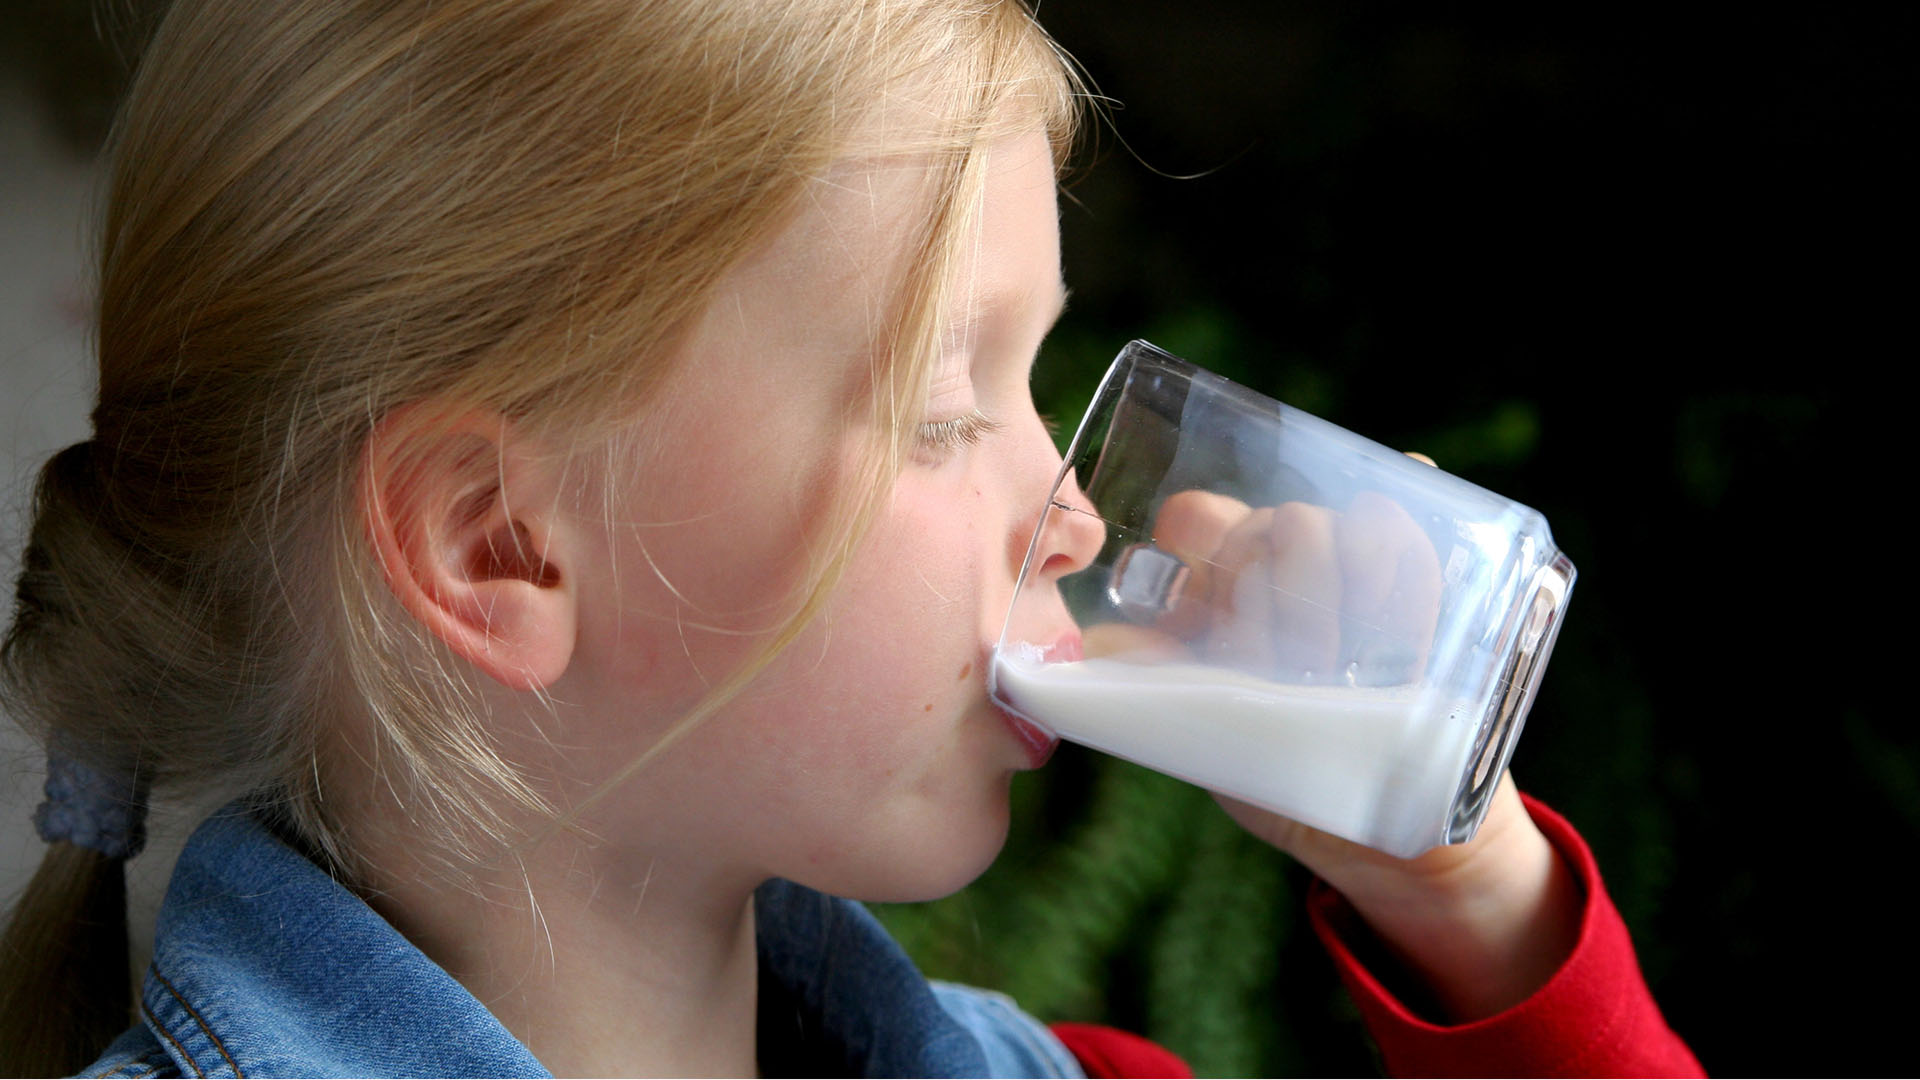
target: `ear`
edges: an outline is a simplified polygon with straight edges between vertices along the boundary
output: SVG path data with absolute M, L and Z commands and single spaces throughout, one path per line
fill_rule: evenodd
M 575 538 L 558 513 L 563 497 L 558 466 L 500 415 L 480 410 L 454 411 L 423 404 L 400 409 L 382 420 L 368 438 L 361 465 L 361 514 L 387 583 L 404 608 L 459 655 L 510 690 L 547 688 L 563 674 L 571 660 L 577 627 L 577 598 L 574 587 Z

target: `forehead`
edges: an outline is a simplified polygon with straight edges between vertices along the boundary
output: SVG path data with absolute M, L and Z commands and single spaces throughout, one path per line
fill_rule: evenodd
M 718 305 L 777 307 L 777 332 L 797 343 L 820 340 L 827 333 L 839 338 L 850 329 L 877 332 L 887 320 L 889 309 L 911 267 L 910 237 L 917 236 L 933 202 L 932 171 L 923 160 L 841 162 L 825 175 L 805 181 L 792 218 L 773 239 L 724 278 Z
M 890 325 L 936 198 L 937 172 L 926 157 L 843 160 L 825 174 L 805 182 L 793 215 L 777 235 L 728 273 L 717 290 L 708 318 L 733 323 L 732 332 L 752 330 L 767 345 L 806 349 L 829 343 L 838 350 L 871 348 Z M 1051 148 L 1042 132 L 998 140 L 982 148 L 986 181 L 974 225 L 957 250 L 947 319 L 957 333 L 970 333 L 985 310 L 1010 303 L 1051 302 L 1059 290 L 1058 230 Z

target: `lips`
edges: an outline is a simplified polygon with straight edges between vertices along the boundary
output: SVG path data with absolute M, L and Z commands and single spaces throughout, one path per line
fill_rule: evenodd
M 1044 765 L 1057 748 L 1060 739 L 1044 728 L 995 701 L 993 705 L 1007 727 L 1026 750 L 1030 767 L 1036 769 Z M 1041 661 L 1049 663 L 1061 663 L 1081 660 L 1084 656 L 1084 648 L 1081 636 L 1076 630 L 1059 636 L 1055 641 L 1039 650 Z M 1030 645 L 1022 648 L 1032 649 Z
M 1037 769 L 1046 764 L 1058 746 L 1060 740 L 1035 724 L 997 705 L 996 710 L 1008 728 L 1026 751 L 1030 768 Z
M 1075 631 L 1062 636 L 1053 643 L 1042 650 L 1042 660 L 1051 663 L 1075 662 L 1084 659 L 1084 649 L 1083 640 L 1079 632 Z

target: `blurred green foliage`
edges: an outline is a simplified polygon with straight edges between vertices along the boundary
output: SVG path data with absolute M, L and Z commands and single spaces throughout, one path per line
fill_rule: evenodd
M 1018 780 L 1016 826 L 1007 854 L 973 886 L 946 900 L 922 905 L 877 905 L 875 912 L 932 977 L 998 987 L 1040 1016 L 1115 1024 L 1144 1033 L 1181 1053 L 1202 1075 L 1254 1075 L 1310 1069 L 1313 1065 L 1276 1018 L 1276 990 L 1302 920 L 1296 886 L 1282 857 L 1233 823 L 1205 792 L 1118 760 L 1067 747 L 1045 774 Z M 1357 1021 L 1351 1015 L 1329 1018 L 1350 1030 L 1359 1064 Z M 1062 799 L 1051 788 L 1088 786 L 1085 798 Z M 1047 815 L 1039 804 L 1051 798 L 1068 804 Z

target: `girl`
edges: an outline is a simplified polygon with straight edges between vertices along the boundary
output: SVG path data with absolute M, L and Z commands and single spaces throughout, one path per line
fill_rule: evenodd
M 985 661 L 1059 460 L 1027 395 L 1028 366 L 1062 305 L 1054 183 L 1075 119 L 1071 70 L 1019 5 L 923 0 L 654 0 L 178 0 L 148 49 L 115 135 L 99 294 L 100 395 L 93 437 L 47 463 L 5 653 L 10 700 L 48 741 L 47 859 L 7 932 L 5 1067 L 121 1074 L 1071 1073 L 1087 1065 L 1172 1069 L 1172 1060 L 1095 1030 L 1044 1028 L 999 997 L 922 980 L 851 899 L 916 900 L 957 890 L 992 861 L 1006 830 L 1008 777 L 1045 761 L 1048 742 L 987 703 Z M 1653 1007 L 1577 837 L 1508 788 L 1475 844 L 1397 863 L 1243 806 L 1234 815 L 1326 878 L 1320 918 L 1394 1064 L 1414 1069 L 1692 1069 Z M 137 851 L 148 790 L 225 799 L 182 854 L 133 1011 L 125 998 L 119 861 Z M 1041 556 L 1049 580 L 1087 563 L 1101 539 L 1064 531 Z M 1062 606 L 1021 634 L 1071 651 L 1076 633 Z M 1451 1028 L 1412 1015 L 1369 973 L 1421 992 Z

